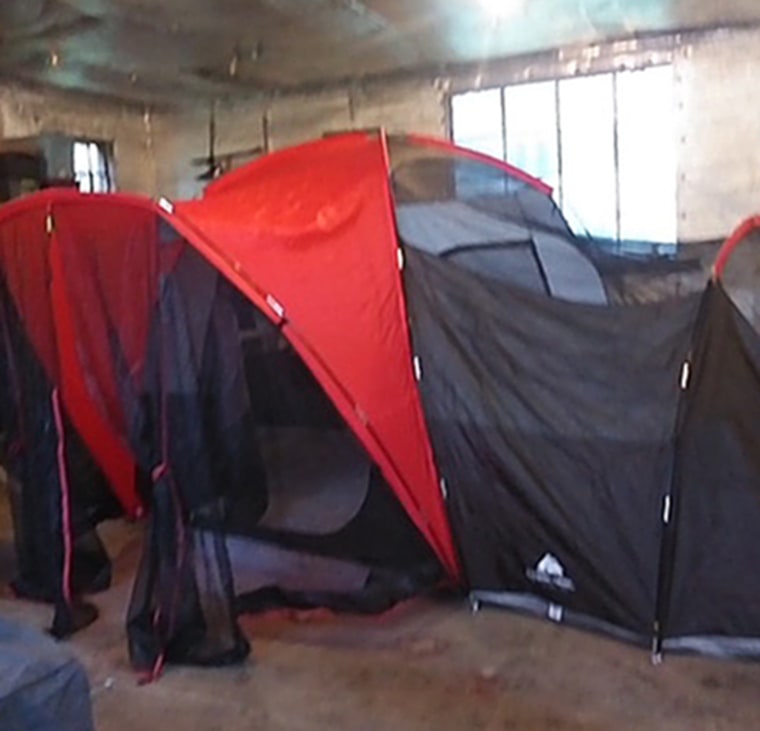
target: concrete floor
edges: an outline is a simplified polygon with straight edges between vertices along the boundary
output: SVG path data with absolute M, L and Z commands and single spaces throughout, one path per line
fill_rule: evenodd
M 71 646 L 87 667 L 93 688 L 93 704 L 98 731 L 168 730 L 173 731 L 304 731 L 331 729 L 374 731 L 462 730 L 467 729 L 540 731 L 675 731 L 760 730 L 760 665 L 670 656 L 662 667 L 652 667 L 646 652 L 606 639 L 493 609 L 472 616 L 462 602 L 414 601 L 378 618 L 335 617 L 326 614 L 292 615 L 275 614 L 243 620 L 253 643 L 253 656 L 245 666 L 229 669 L 169 668 L 159 682 L 140 688 L 128 665 L 123 625 L 132 572 L 140 548 L 137 530 L 123 526 L 106 531 L 116 570 L 115 588 L 94 599 L 102 613 L 98 621 L 71 641 Z M 9 579 L 10 522 L 0 509 L 0 613 L 42 628 L 51 620 L 50 608 L 11 599 L 1 583 Z

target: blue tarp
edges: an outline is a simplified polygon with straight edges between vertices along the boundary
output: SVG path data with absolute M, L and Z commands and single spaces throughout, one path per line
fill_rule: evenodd
M 89 682 L 85 670 L 67 649 L 37 630 L 0 618 L 0 730 L 5 731 L 94 731 L 91 706 Z

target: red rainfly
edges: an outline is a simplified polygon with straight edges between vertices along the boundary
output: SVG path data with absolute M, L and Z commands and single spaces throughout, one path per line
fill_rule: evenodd
M 187 238 L 248 296 L 284 324 L 285 333 L 380 468 L 418 528 L 425 535 L 452 576 L 459 577 L 459 569 L 433 459 L 415 377 L 401 277 L 386 150 L 383 139 L 377 135 L 354 134 L 327 139 L 281 152 L 230 174 L 209 187 L 203 200 L 178 204 L 174 222 L 187 221 L 196 234 Z

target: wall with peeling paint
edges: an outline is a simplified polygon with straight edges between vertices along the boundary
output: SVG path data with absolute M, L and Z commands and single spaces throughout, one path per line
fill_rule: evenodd
M 169 114 L 155 114 L 153 120 L 153 129 L 155 144 L 156 185 L 160 194 L 172 199 L 187 199 L 199 196 L 205 183 L 197 181 L 196 177 L 204 170 L 204 166 L 192 166 L 191 159 L 208 155 L 209 145 L 209 108 L 204 106 L 193 110 Z M 218 104 L 216 112 L 216 153 L 222 155 L 226 152 L 260 146 L 264 147 L 264 129 L 263 116 L 266 110 L 263 106 L 253 103 L 243 104 Z
M 67 135 L 113 142 L 116 167 L 116 182 L 120 190 L 145 193 L 153 196 L 157 190 L 151 115 L 135 107 L 61 92 L 32 90 L 12 85 L 0 86 L 0 137 L 4 138 L 33 136 L 45 132 L 57 132 Z

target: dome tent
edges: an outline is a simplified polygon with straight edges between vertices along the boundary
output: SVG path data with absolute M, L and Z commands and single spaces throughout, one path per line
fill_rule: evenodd
M 638 640 L 725 647 L 751 647 L 760 627 L 750 602 L 716 617 L 693 610 L 684 624 L 679 617 L 683 583 L 704 575 L 682 523 L 695 494 L 685 483 L 698 458 L 718 464 L 695 516 L 722 490 L 727 453 L 743 476 L 734 487 L 743 519 L 757 475 L 735 455 L 752 432 L 736 401 L 715 416 L 725 448 L 688 450 L 688 434 L 701 438 L 697 407 L 703 363 L 716 353 L 701 347 L 715 318 L 744 318 L 729 294 L 697 261 L 619 261 L 613 279 L 569 229 L 544 185 L 512 167 L 430 139 L 355 133 L 325 139 L 265 157 L 214 182 L 199 201 L 159 204 L 125 195 L 84 196 L 64 191 L 46 192 L 0 208 L 4 463 L 12 477 L 20 593 L 55 600 L 57 633 L 64 635 L 93 618 L 78 594 L 108 583 L 108 565 L 94 526 L 109 515 L 148 513 L 149 522 L 127 623 L 131 655 L 136 667 L 156 673 L 164 662 L 222 663 L 241 659 L 248 651 L 235 614 L 275 605 L 378 611 L 439 582 L 443 574 L 471 591 L 474 598 L 547 613 Z M 756 332 L 721 328 L 720 352 L 733 353 Z M 749 360 L 738 358 L 739 375 L 750 383 Z M 731 560 L 738 572 L 751 549 Z M 731 641 L 709 645 L 716 634 Z

